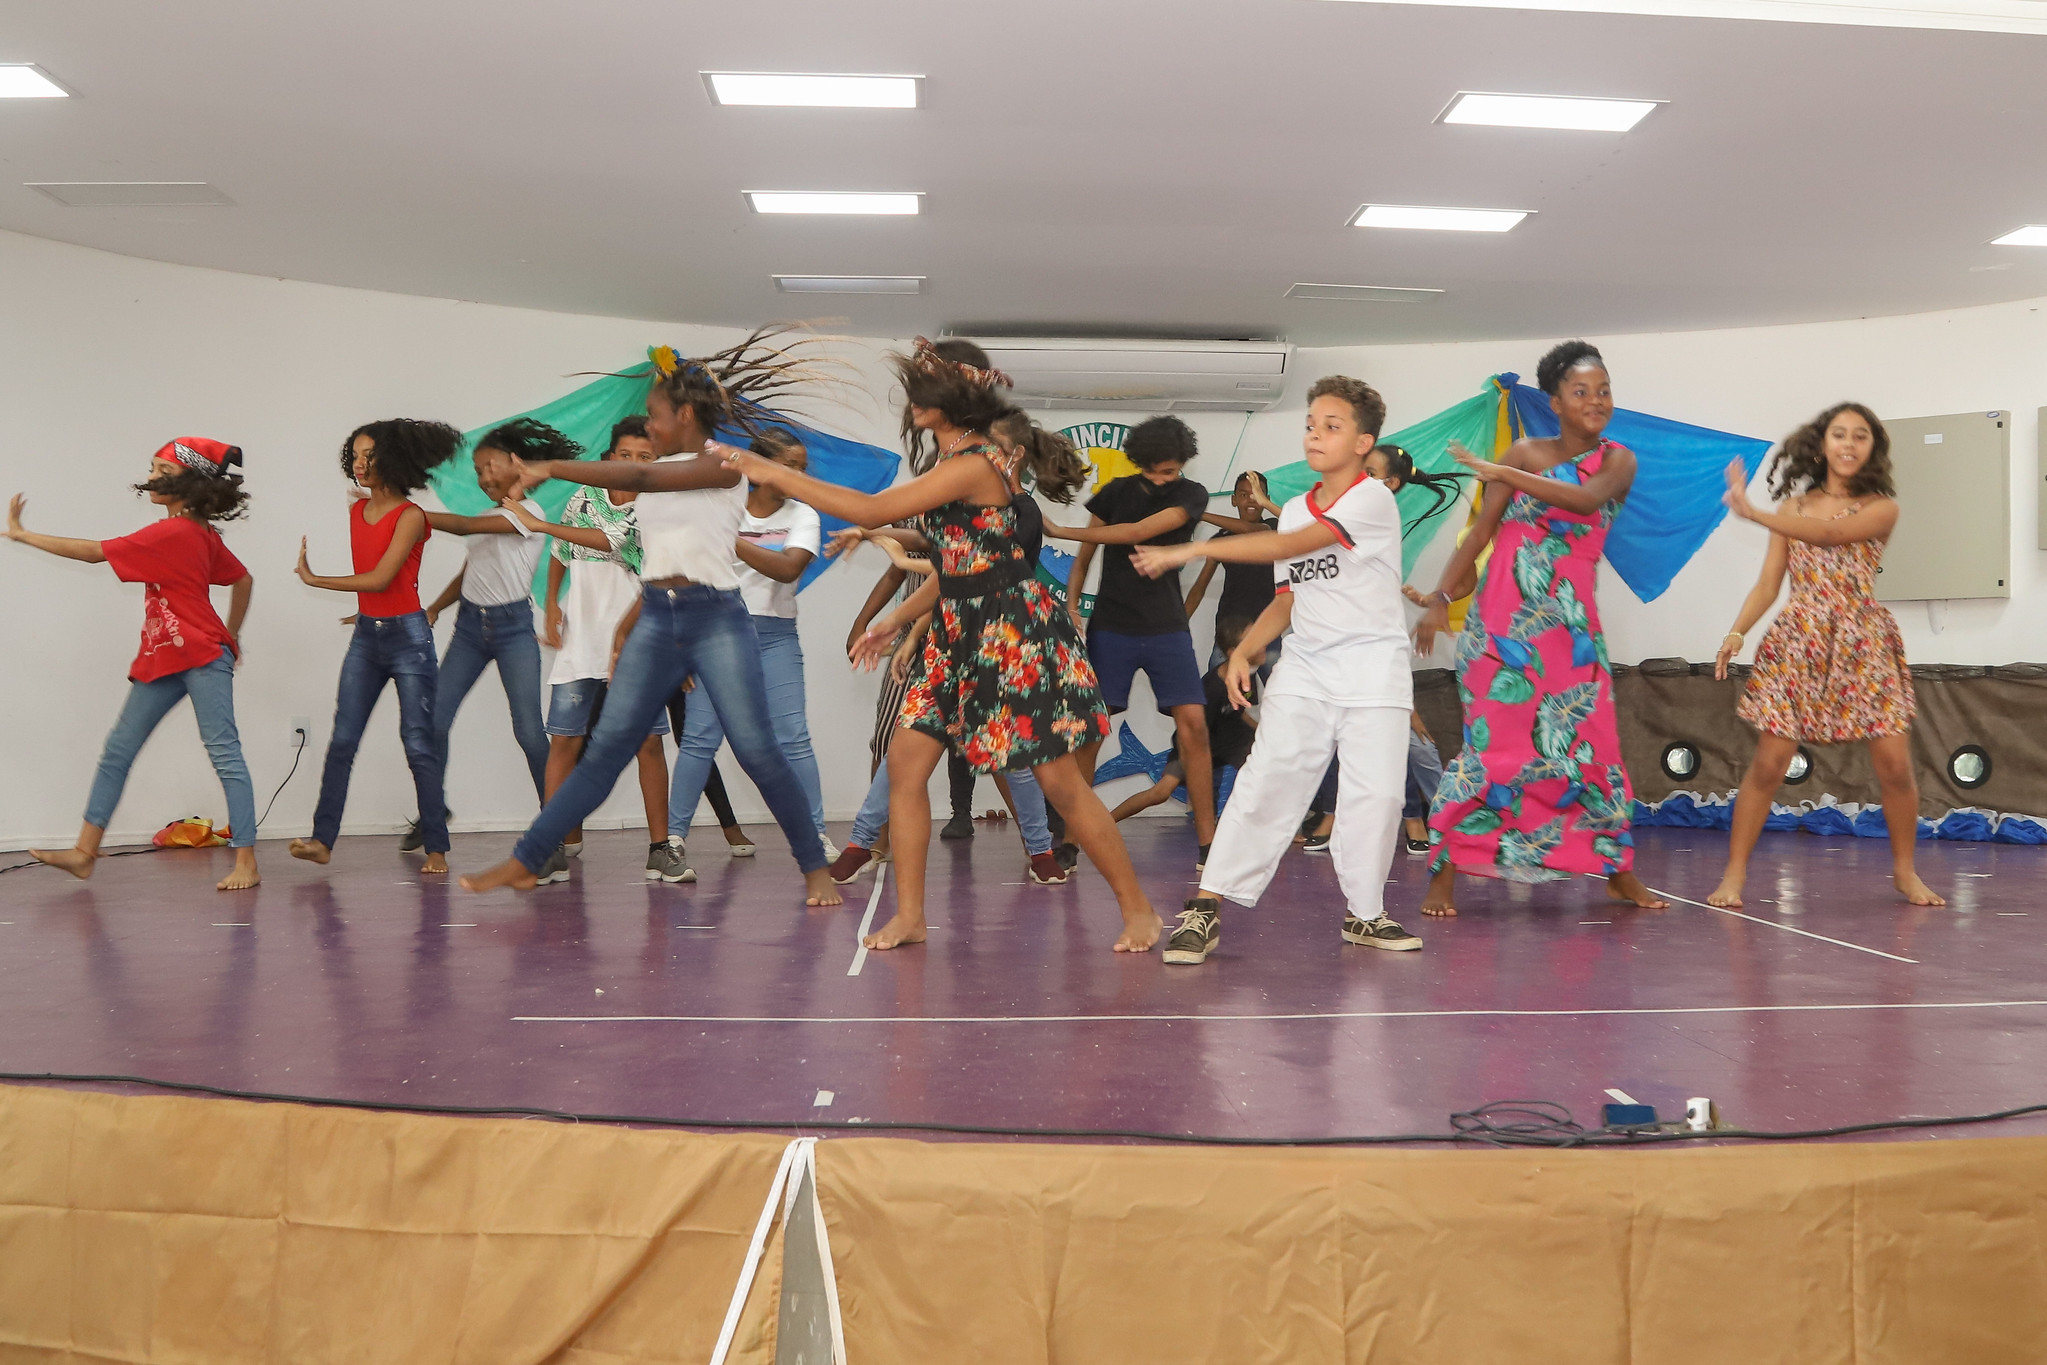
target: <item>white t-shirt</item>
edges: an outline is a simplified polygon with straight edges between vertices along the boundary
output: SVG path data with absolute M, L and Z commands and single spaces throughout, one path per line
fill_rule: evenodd
M 745 512 L 746 484 L 742 478 L 729 488 L 712 487 L 686 491 L 641 493 L 635 501 L 644 554 L 641 575 L 649 581 L 680 576 L 707 587 L 729 590 L 739 587 L 738 570 L 733 550 Z M 661 458 L 657 464 L 697 458 L 684 453 Z
M 757 518 L 748 513 L 743 519 L 738 538 L 764 550 L 777 551 L 789 549 L 809 550 L 814 560 L 821 550 L 822 534 L 820 516 L 806 505 L 791 499 L 766 518 Z M 748 611 L 754 615 L 794 619 L 797 614 L 797 582 L 774 581 L 742 562 L 738 566 L 739 588 Z
M 1292 630 L 1266 691 L 1268 696 L 1293 695 L 1354 707 L 1412 707 L 1411 653 L 1402 598 L 1402 530 L 1394 495 L 1379 480 L 1363 477 L 1329 508 L 1317 513 L 1310 504 L 1318 488 L 1288 501 L 1281 510 L 1278 530 L 1283 534 L 1320 521 L 1337 533 L 1337 544 L 1274 565 L 1276 591 L 1292 595 Z
M 464 600 L 479 606 L 499 606 L 530 599 L 538 562 L 545 549 L 545 538 L 528 530 L 509 510 L 498 508 L 492 510 L 511 524 L 515 534 L 484 534 L 467 537 L 467 557 L 461 595 Z M 545 519 L 540 505 L 527 498 L 521 503 L 534 517 Z
M 599 551 L 556 538 L 554 555 L 569 566 L 566 592 L 560 601 L 563 614 L 562 643 L 555 656 L 548 682 L 556 685 L 585 678 L 609 678 L 613 639 L 617 624 L 640 596 L 641 583 L 630 567 L 640 555 L 635 502 L 621 505 L 611 502 L 605 489 L 585 488 L 572 497 L 563 514 L 562 524 L 602 531 L 610 543 L 609 551 Z

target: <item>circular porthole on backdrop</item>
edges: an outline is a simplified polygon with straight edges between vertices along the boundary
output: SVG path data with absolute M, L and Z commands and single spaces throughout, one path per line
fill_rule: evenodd
M 1799 785 L 1805 782 L 1811 775 L 1813 763 L 1811 754 L 1801 746 L 1796 752 L 1788 765 L 1784 781 L 1786 785 Z
M 1684 781 L 1695 777 L 1701 766 L 1701 755 L 1695 746 L 1681 741 L 1667 744 L 1660 757 L 1660 767 L 1667 777 L 1675 781 Z
M 1959 787 L 1973 790 L 1986 784 L 1992 774 L 1992 761 L 1986 750 L 1976 745 L 1965 745 L 1954 751 L 1947 761 L 1948 777 Z

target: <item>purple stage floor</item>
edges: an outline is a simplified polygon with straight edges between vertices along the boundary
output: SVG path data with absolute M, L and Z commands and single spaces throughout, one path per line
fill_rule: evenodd
M 1421 862 L 1399 858 L 1388 904 L 1428 946 L 1400 955 L 1340 943 L 1341 904 L 1328 860 L 1291 854 L 1262 907 L 1226 910 L 1223 950 L 1198 969 L 1112 954 L 1114 903 L 1086 865 L 1068 887 L 1027 885 L 1014 835 L 986 825 L 971 844 L 933 843 L 931 942 L 881 955 L 855 952 L 873 878 L 849 885 L 844 908 L 805 911 L 794 867 L 770 826 L 755 860 L 730 860 L 715 839 L 697 846 L 697 885 L 644 884 L 639 832 L 594 835 L 572 883 L 480 898 L 419 874 L 392 838 L 345 838 L 328 869 L 292 862 L 280 842 L 261 845 L 266 883 L 252 895 L 215 893 L 226 853 L 174 852 L 106 861 L 88 885 L 38 867 L 0 877 L 0 1070 L 118 1073 L 244 1089 L 384 1101 L 777 1122 L 869 1120 L 1271 1136 L 1442 1132 L 1448 1113 L 1498 1099 L 1556 1099 L 1590 1122 L 1610 1086 L 1679 1116 L 1686 1096 L 1709 1095 L 1736 1126 L 1777 1129 L 1989 1111 L 2047 1099 L 2047 912 L 2034 893 L 2047 849 L 1922 843 L 1922 874 L 1951 904 L 1927 911 L 1895 901 L 1883 842 L 1768 834 L 1759 848 L 1745 918 L 1690 903 L 1650 913 L 1606 904 L 1600 884 L 1466 884 L 1460 919 L 1420 919 Z M 1699 902 L 1715 882 L 1726 842 L 1717 832 L 1642 830 L 1639 868 L 1652 886 Z M 1182 821 L 1138 820 L 1123 826 L 1139 868 L 1168 923 L 1191 882 L 1192 835 Z M 509 835 L 457 836 L 458 870 L 503 857 Z M 2041 1117 L 1946 1133 L 2047 1132 Z

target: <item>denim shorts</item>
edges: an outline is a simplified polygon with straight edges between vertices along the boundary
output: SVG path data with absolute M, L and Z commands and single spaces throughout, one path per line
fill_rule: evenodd
M 1132 681 L 1139 670 L 1149 678 L 1157 708 L 1162 715 L 1181 705 L 1205 706 L 1206 698 L 1190 631 L 1151 635 L 1131 635 L 1095 628 L 1088 631 L 1087 644 L 1103 698 L 1112 712 L 1127 710 Z
M 550 736 L 581 737 L 589 733 L 596 720 L 608 689 L 608 679 L 587 678 L 551 685 L 545 729 Z M 672 729 L 666 713 L 658 717 L 650 733 L 656 736 L 668 735 Z

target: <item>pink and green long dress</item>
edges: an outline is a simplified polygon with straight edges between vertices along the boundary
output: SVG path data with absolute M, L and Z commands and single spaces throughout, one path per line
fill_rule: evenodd
M 1632 789 L 1621 757 L 1610 670 L 1595 599 L 1598 562 L 1619 504 L 1611 501 L 1591 514 L 1570 513 L 1516 491 L 1496 533 L 1489 562 L 1467 615 L 1457 654 L 1457 672 L 1466 721 L 1462 749 L 1442 778 L 1429 819 L 1436 867 L 1446 858 L 1460 872 L 1531 882 L 1589 873 L 1608 876 L 1632 869 Z M 1606 442 L 1543 475 L 1576 484 L 1592 477 L 1618 445 Z

